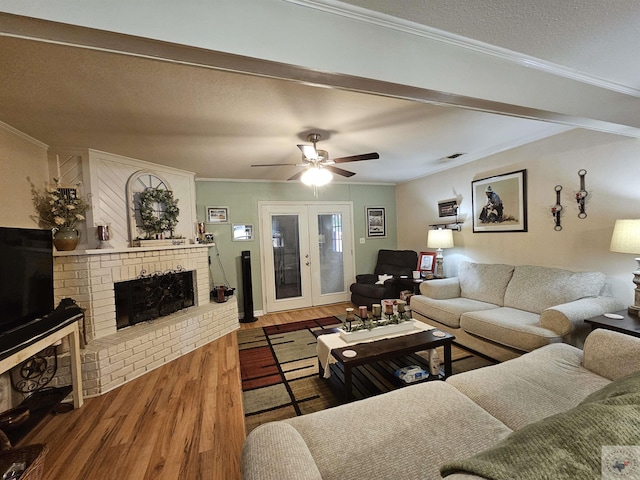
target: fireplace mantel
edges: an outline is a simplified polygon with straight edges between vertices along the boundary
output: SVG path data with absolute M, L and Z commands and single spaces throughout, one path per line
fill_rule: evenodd
M 153 246 L 116 248 L 108 249 L 91 249 L 67 251 L 54 251 L 54 257 L 78 256 L 89 255 L 105 255 L 117 253 L 131 253 L 153 251 L 159 251 L 183 249 L 196 248 L 208 248 L 216 245 L 212 243 L 206 244 L 191 244 L 153 247 Z

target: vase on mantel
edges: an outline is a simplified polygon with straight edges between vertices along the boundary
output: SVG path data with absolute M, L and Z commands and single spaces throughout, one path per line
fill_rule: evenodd
M 55 232 L 53 236 L 53 241 L 54 245 L 58 251 L 70 251 L 75 250 L 79 241 L 79 231 L 72 227 L 59 227 Z

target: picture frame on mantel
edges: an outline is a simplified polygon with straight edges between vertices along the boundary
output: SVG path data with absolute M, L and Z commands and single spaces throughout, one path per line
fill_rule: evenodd
M 526 169 L 516 171 L 472 181 L 472 195 L 473 233 L 527 232 L 527 198 Z

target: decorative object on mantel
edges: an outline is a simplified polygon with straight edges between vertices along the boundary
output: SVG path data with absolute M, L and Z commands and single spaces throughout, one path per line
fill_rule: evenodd
M 79 241 L 79 232 L 75 228 L 77 223 L 86 220 L 84 215 L 90 207 L 89 203 L 79 195 L 78 191 L 81 184 L 77 183 L 75 187 L 62 186 L 58 178 L 53 178 L 55 184 L 48 187 L 43 191 L 32 190 L 35 208 L 38 215 L 38 220 L 52 228 L 53 234 L 53 243 L 58 251 L 70 251 L 75 249 Z
M 577 172 L 580 178 L 580 190 L 576 194 L 576 200 L 578 204 L 580 212 L 579 211 L 578 218 L 583 219 L 587 217 L 585 209 L 586 199 L 589 193 L 585 189 L 585 177 L 588 170 L 582 169 Z
M 561 221 L 561 216 L 563 208 L 560 202 L 561 202 L 560 196 L 563 187 L 560 185 L 555 185 L 556 199 L 556 204 L 551 208 L 551 212 L 553 216 L 555 224 L 554 230 L 558 231 L 562 230 Z
M 110 237 L 110 229 L 109 225 L 97 225 L 97 232 L 98 238 L 100 242 L 98 248 L 101 249 L 110 249 L 114 247 L 109 243 Z
M 624 253 L 637 255 L 640 254 L 640 219 L 623 219 L 621 220 L 616 220 L 610 244 L 610 251 L 620 253 Z M 638 267 L 633 273 L 634 277 L 633 282 L 636 286 L 635 293 L 634 305 L 628 307 L 629 314 L 636 315 L 640 315 L 640 258 L 635 258 Z
M 139 207 L 142 224 L 141 228 L 146 234 L 145 240 L 158 239 L 163 239 L 164 233 L 168 231 L 170 233 L 169 239 L 173 240 L 173 232 L 178 222 L 179 209 L 178 206 L 178 200 L 174 199 L 172 191 L 158 188 L 147 188 L 139 193 L 138 201 L 140 205 Z
M 136 239 L 132 242 L 134 247 L 158 247 L 173 246 L 186 245 L 186 239 L 182 238 L 168 238 L 166 239 Z

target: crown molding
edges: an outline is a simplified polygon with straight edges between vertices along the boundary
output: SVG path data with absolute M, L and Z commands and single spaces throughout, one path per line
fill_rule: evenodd
M 335 0 L 284 0 L 284 1 L 313 9 L 390 29 L 444 43 L 498 58 L 504 61 L 534 69 L 547 73 L 623 94 L 640 97 L 640 90 L 635 88 L 614 82 L 564 66 L 550 62 L 531 56 L 427 26 L 379 12 L 348 4 Z
M 0 121 L 0 128 L 32 144 L 45 150 L 49 150 L 49 145 L 46 144 L 13 127 L 10 125 Z

